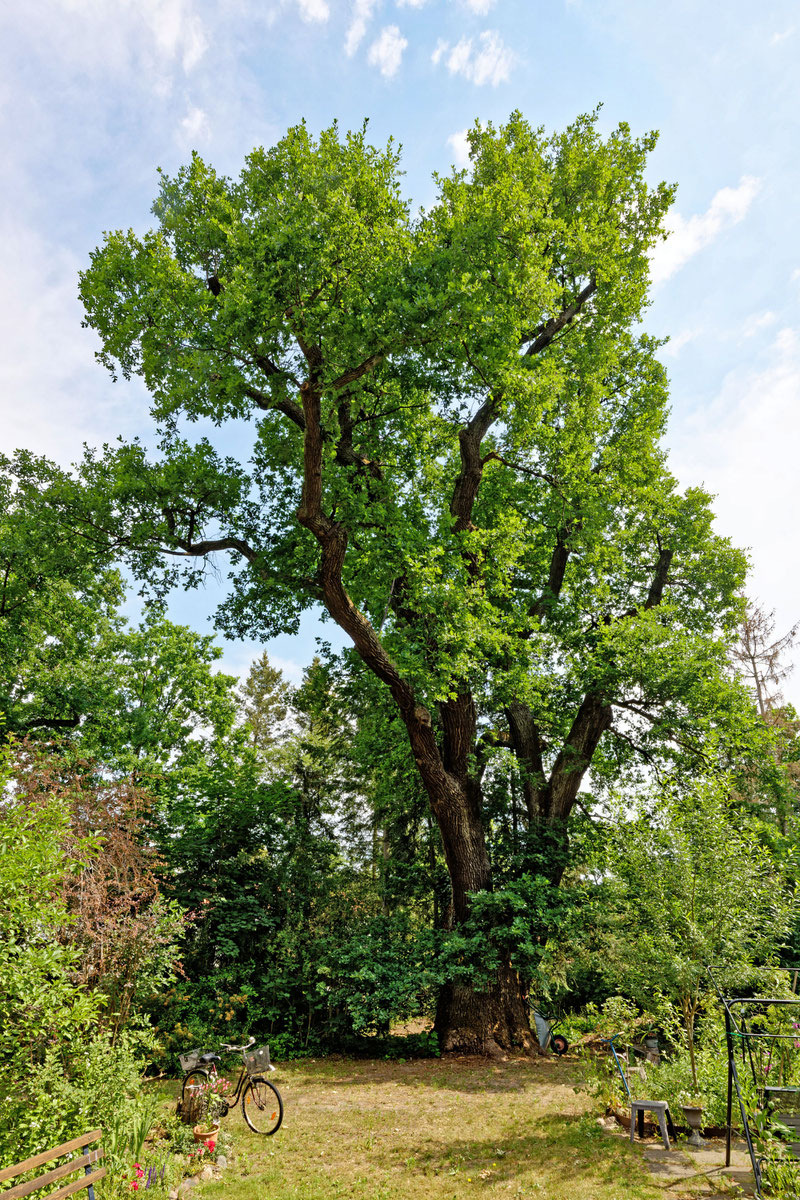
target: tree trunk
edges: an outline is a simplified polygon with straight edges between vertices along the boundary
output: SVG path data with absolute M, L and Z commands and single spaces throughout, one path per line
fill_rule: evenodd
M 499 1056 L 505 1051 L 522 1050 L 534 1053 L 539 1047 L 531 1031 L 519 978 L 507 958 L 499 964 L 496 979 L 484 990 L 467 983 L 446 983 L 439 994 L 434 1028 L 442 1051 Z M 439 826 L 452 888 L 452 926 L 463 925 L 469 915 L 469 897 L 471 893 L 491 890 L 491 872 L 482 818 L 481 785 L 473 779 L 467 779 L 460 786 L 451 778 L 445 793 L 431 795 L 431 804 Z
M 445 984 L 439 995 L 434 1026 L 442 1052 L 456 1052 L 500 1057 L 507 1051 L 538 1052 L 538 1045 L 531 1031 L 519 977 L 507 961 L 499 966 L 497 979 L 483 992 L 471 986 L 454 983 Z

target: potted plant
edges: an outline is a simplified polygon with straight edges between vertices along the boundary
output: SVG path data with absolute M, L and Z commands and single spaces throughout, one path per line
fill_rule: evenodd
M 679 1098 L 686 1122 L 690 1129 L 689 1144 L 698 1148 L 702 1147 L 704 1143 L 700 1137 L 700 1130 L 702 1126 L 703 1104 L 703 1097 L 697 1093 L 681 1093 Z

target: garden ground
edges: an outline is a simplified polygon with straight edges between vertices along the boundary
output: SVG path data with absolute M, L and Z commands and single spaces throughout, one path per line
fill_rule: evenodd
M 592 1099 L 573 1089 L 580 1080 L 580 1065 L 571 1059 L 512 1060 L 499 1063 L 471 1059 L 394 1062 L 337 1058 L 284 1064 L 274 1078 L 284 1096 L 285 1116 L 281 1130 L 269 1140 L 249 1133 L 238 1111 L 227 1119 L 236 1150 L 221 1182 L 198 1183 L 191 1194 L 199 1200 L 461 1200 L 478 1195 L 496 1200 L 538 1196 L 552 1200 L 667 1200 L 708 1194 L 733 1195 L 716 1172 L 710 1179 L 696 1175 L 722 1163 L 725 1143 L 716 1143 L 696 1162 L 683 1149 L 669 1157 L 667 1173 L 655 1142 L 631 1146 L 624 1131 L 612 1121 L 602 1121 Z

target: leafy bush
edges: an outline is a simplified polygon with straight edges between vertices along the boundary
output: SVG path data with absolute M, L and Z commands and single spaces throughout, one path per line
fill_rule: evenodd
M 114 1046 L 106 1035 L 99 1034 L 85 1044 L 76 1044 L 66 1060 L 61 1046 L 54 1046 L 46 1054 L 43 1062 L 21 1079 L 6 1097 L 5 1119 L 0 1132 L 0 1159 L 10 1163 L 74 1137 L 78 1133 L 97 1127 L 107 1130 L 119 1130 L 118 1139 L 123 1146 L 135 1139 L 136 1125 L 141 1129 L 145 1112 L 153 1106 L 141 1094 L 141 1076 L 144 1063 L 125 1035 Z

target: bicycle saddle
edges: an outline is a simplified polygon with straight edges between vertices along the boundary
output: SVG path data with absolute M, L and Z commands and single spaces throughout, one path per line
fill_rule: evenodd
M 221 1060 L 219 1055 L 212 1053 L 206 1053 L 208 1054 L 201 1055 L 198 1061 L 201 1063 L 220 1062 Z

